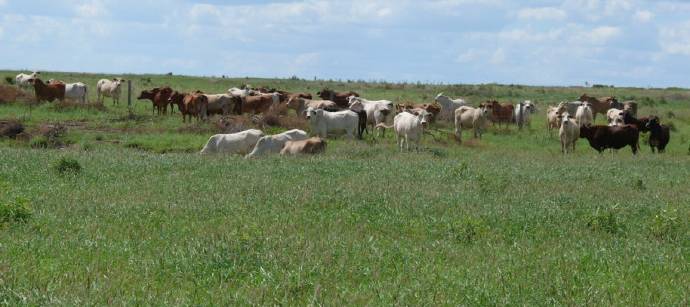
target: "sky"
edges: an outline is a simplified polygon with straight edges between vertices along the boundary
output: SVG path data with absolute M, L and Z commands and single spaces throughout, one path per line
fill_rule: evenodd
M 320 0 L 289 1 L 93 0 L 0 0 L 0 69 L 121 73 L 168 73 L 206 76 L 297 77 L 304 78 L 370 80 L 472 84 L 493 82 L 506 84 L 557 85 L 610 84 L 617 86 L 662 87 L 674 86 L 690 87 L 690 1 L 584 0 L 549 1 L 477 0 L 362 0 L 342 1 Z

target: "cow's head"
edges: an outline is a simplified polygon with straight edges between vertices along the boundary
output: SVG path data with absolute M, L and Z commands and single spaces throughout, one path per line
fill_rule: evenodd
M 417 115 L 418 119 L 420 123 L 423 128 L 427 128 L 433 117 L 433 114 L 423 109 L 422 110 L 414 111 L 413 115 L 414 114 Z
M 364 107 L 361 101 L 359 100 L 350 100 L 349 107 L 352 110 L 356 112 L 360 112 L 364 110 Z
M 650 116 L 645 126 L 646 130 L 651 130 L 660 127 L 660 121 L 658 116 L 657 116 L 651 115 L 653 116 Z
M 314 108 L 310 107 L 309 107 L 304 111 L 305 113 L 305 115 L 308 120 L 317 115 L 317 111 L 321 111 L 323 110 L 318 110 Z

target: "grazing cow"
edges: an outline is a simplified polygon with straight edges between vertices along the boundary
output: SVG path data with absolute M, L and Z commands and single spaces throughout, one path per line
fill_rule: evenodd
M 455 110 L 460 107 L 467 105 L 466 101 L 460 98 L 456 99 L 452 99 L 449 97 L 442 94 L 444 93 L 439 93 L 435 98 L 435 102 L 439 103 L 441 110 L 439 118 L 449 121 L 453 121 L 454 119 Z
M 255 96 L 249 96 L 245 97 L 242 103 L 242 113 L 249 113 L 256 114 L 265 113 L 273 107 L 278 105 L 280 101 L 280 93 L 273 93 L 271 94 L 263 94 Z
M 234 96 L 240 97 L 243 98 L 247 96 L 255 96 L 261 93 L 258 92 L 251 89 L 246 88 L 244 89 L 234 87 L 229 89 L 228 88 L 228 93 Z
M 230 134 L 218 134 L 211 136 L 203 148 L 200 153 L 203 154 L 221 153 L 230 154 L 246 154 L 252 150 L 260 138 L 264 136 L 263 132 L 261 130 L 253 129 L 252 129 Z
M 560 114 L 567 113 L 565 105 L 562 103 L 557 106 L 552 106 L 548 107 L 546 115 L 547 119 L 547 129 L 552 136 L 552 130 L 560 127 L 560 122 L 559 118 Z
M 208 102 L 208 106 L 207 111 L 209 115 L 216 114 L 227 115 L 233 110 L 235 110 L 236 103 L 241 103 L 241 98 L 237 97 L 227 94 L 206 94 Z
M 603 97 L 599 99 L 586 95 L 588 94 L 584 94 L 580 96 L 579 101 L 583 102 L 586 101 L 590 103 L 592 108 L 593 116 L 593 123 L 596 119 L 596 115 L 599 114 L 605 115 L 609 109 L 614 108 L 622 109 L 621 105 L 615 97 Z
M 174 104 L 177 104 L 181 111 L 182 105 L 182 97 L 179 98 L 179 101 L 175 100 L 176 101 L 171 100 L 170 98 L 174 91 L 169 87 L 165 86 L 167 87 L 155 88 L 149 90 L 145 90 L 141 92 L 137 99 L 142 100 L 146 99 L 151 100 L 152 104 L 152 114 L 154 114 L 157 110 L 159 115 L 162 113 L 167 115 L 167 109 L 169 103 L 172 109 Z
M 632 125 L 616 126 L 610 126 L 596 125 L 594 126 L 584 126 L 580 127 L 580 138 L 586 138 L 589 142 L 590 146 L 600 153 L 602 153 L 606 148 L 619 149 L 629 145 L 631 147 L 633 154 L 637 153 L 639 146 L 639 130 Z
M 32 84 L 28 81 L 31 79 L 39 79 L 40 77 L 40 72 L 33 72 L 30 74 L 26 74 L 22 73 L 18 74 L 15 78 L 15 83 L 18 88 L 23 89 L 28 89 L 32 87 Z
M 308 134 L 304 131 L 297 129 L 292 129 L 279 134 L 264 136 L 259 139 L 254 148 L 249 154 L 245 156 L 245 160 L 246 159 L 254 158 L 266 154 L 275 153 L 279 153 L 283 148 L 285 144 L 289 141 L 303 140 L 308 138 Z
M 305 112 L 307 108 L 319 109 L 323 109 L 331 111 L 336 111 L 340 109 L 333 101 L 327 100 L 312 100 L 300 97 L 293 97 L 288 100 L 287 105 L 286 103 L 287 108 L 295 110 L 296 114 L 299 116 L 306 116 Z
M 578 107 L 576 112 L 575 115 L 575 119 L 579 127 L 583 126 L 584 125 L 592 125 L 593 121 L 593 114 L 589 102 L 583 102 L 581 106 Z
M 301 140 L 287 141 L 280 153 L 282 155 L 312 154 L 317 154 L 325 152 L 326 146 L 326 141 L 318 137 L 313 137 L 305 140 Z
M 497 123 L 499 127 L 503 123 L 507 125 L 512 122 L 513 115 L 514 111 L 514 105 L 507 103 L 500 103 L 495 100 L 489 100 L 482 104 L 491 110 L 491 120 L 495 123 Z
M 189 93 L 180 93 L 176 91 L 169 96 L 168 101 L 170 103 L 174 103 L 180 106 L 180 111 L 183 117 L 183 122 L 186 122 L 186 118 L 189 117 L 190 123 L 193 117 L 199 120 L 206 120 L 208 115 L 208 98 L 200 91 Z
M 571 153 L 575 151 L 575 145 L 579 137 L 580 131 L 580 125 L 567 113 L 560 116 L 561 124 L 560 123 L 559 134 L 560 140 L 562 153 L 566 154 L 570 151 Z
M 646 125 L 646 129 L 650 131 L 649 144 L 652 152 L 655 153 L 655 147 L 658 151 L 658 153 L 664 153 L 666 147 L 670 140 L 670 127 L 665 125 L 661 125 L 657 116 L 651 116 L 648 121 Z
M 609 109 L 606 113 L 608 124 L 610 126 L 619 126 L 624 124 L 623 115 L 623 111 L 618 109 L 612 108 L 613 109 Z
M 368 133 L 367 126 L 368 121 L 368 117 L 366 111 L 364 110 L 364 106 L 361 101 L 355 101 L 351 104 L 349 109 L 357 114 L 359 118 L 358 125 L 357 135 L 359 140 L 363 139 L 363 133 L 366 132 Z
M 393 127 L 396 134 L 396 139 L 401 152 L 405 149 L 410 152 L 410 143 L 414 144 L 416 150 L 419 151 L 419 144 L 422 138 L 425 128 L 427 128 L 432 116 L 429 112 L 423 110 L 416 114 L 405 112 L 401 112 L 394 117 L 394 122 Z
M 514 120 L 517 125 L 520 130 L 525 126 L 530 127 L 531 123 L 531 114 L 534 114 L 536 111 L 535 105 L 529 100 L 525 100 L 524 102 L 521 102 L 515 105 L 514 110 Z
M 476 108 L 468 106 L 463 106 L 455 110 L 455 135 L 456 139 L 460 144 L 462 141 L 462 128 L 473 129 L 474 137 L 481 139 L 482 132 L 486 127 L 487 122 L 490 115 L 487 107 L 483 106 Z
M 649 123 L 649 119 L 648 117 L 636 118 L 633 116 L 631 111 L 628 111 L 624 110 L 623 113 L 623 124 L 628 125 L 632 125 L 636 127 L 641 133 L 643 132 L 647 132 L 649 131 L 647 127 L 648 121 Z
M 55 100 L 63 101 L 65 97 L 65 84 L 61 83 L 53 84 L 46 84 L 42 82 L 39 78 L 33 78 L 28 80 L 29 84 L 33 85 L 35 91 L 36 97 L 36 102 L 39 103 L 42 101 L 46 101 L 51 102 Z
M 358 129 L 359 117 L 356 113 L 350 110 L 346 110 L 335 112 L 330 112 L 320 109 L 307 108 L 307 119 L 309 120 L 312 134 L 325 138 L 327 137 L 329 132 L 334 133 L 344 132 L 348 138 L 352 139 Z
M 349 97 L 354 96 L 359 97 L 360 95 L 354 91 L 342 92 L 336 92 L 332 90 L 326 88 L 316 94 L 324 100 L 329 100 L 335 102 L 339 107 L 343 108 L 347 108 L 349 104 Z
M 360 109 L 356 104 L 361 104 L 361 109 L 364 110 L 366 112 L 366 116 L 367 124 L 370 124 L 372 128 L 372 131 L 375 131 L 376 126 L 382 123 L 385 123 L 388 115 L 392 113 L 394 107 L 392 102 L 388 100 L 369 100 L 355 96 L 350 96 L 349 99 L 348 106 L 352 107 L 353 105 L 355 109 Z M 385 131 L 381 127 L 379 130 L 381 135 L 385 135 Z
M 106 79 L 102 79 L 97 82 L 97 88 L 96 86 L 97 94 L 97 102 L 102 104 L 104 97 L 111 97 L 113 104 L 119 104 L 119 99 L 121 92 L 121 86 L 126 80 L 119 78 L 113 78 L 112 80 Z

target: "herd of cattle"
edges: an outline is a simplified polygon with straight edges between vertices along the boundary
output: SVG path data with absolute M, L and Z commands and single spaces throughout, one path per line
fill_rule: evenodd
M 246 87 L 240 88 L 231 88 L 224 94 L 206 94 L 200 91 L 185 93 L 176 91 L 169 87 L 159 87 L 142 91 L 136 99 L 152 101 L 152 113 L 167 114 L 168 106 L 172 115 L 176 105 L 185 122 L 189 119 L 206 120 L 210 115 L 286 113 L 290 109 L 309 122 L 313 138 L 309 138 L 306 132 L 296 129 L 265 137 L 260 130 L 253 129 L 231 134 L 218 134 L 211 137 L 201 152 L 206 154 L 219 152 L 242 154 L 253 157 L 268 153 L 294 154 L 299 153 L 319 153 L 324 151 L 326 146 L 324 139 L 333 134 L 344 134 L 351 139 L 355 137 L 362 138 L 363 133 L 385 134 L 385 129 L 393 129 L 401 151 L 415 149 L 419 150 L 419 143 L 429 124 L 438 119 L 454 123 L 457 142 L 462 142 L 462 129 L 471 129 L 475 138 L 480 138 L 490 122 L 498 126 L 514 124 L 520 129 L 531 124 L 531 116 L 537 112 L 537 106 L 529 100 L 514 104 L 489 100 L 473 107 L 463 99 L 453 99 L 440 93 L 432 104 L 396 104 L 388 100 L 367 100 L 354 91 L 341 92 L 325 89 L 315 94 L 321 99 L 314 99 L 310 93 L 292 93 L 282 90 Z M 572 152 L 578 139 L 583 138 L 587 139 L 591 147 L 601 153 L 606 149 L 619 149 L 629 145 L 635 155 L 639 148 L 639 136 L 641 132 L 650 132 L 649 142 L 652 152 L 663 152 L 670 139 L 670 129 L 655 116 L 637 118 L 637 103 L 633 101 L 620 102 L 614 97 L 595 98 L 584 94 L 576 101 L 564 102 L 546 108 L 546 119 L 548 132 L 558 128 L 562 153 Z M 31 74 L 19 74 L 15 79 L 17 86 L 26 88 L 33 87 L 37 102 L 70 99 L 86 103 L 88 91 L 85 83 L 67 83 L 52 79 L 45 83 L 41 81 L 39 71 Z M 118 103 L 124 79 L 100 79 L 96 86 L 98 102 L 103 103 L 103 97 L 111 97 L 114 105 Z M 606 116 L 607 125 L 594 125 L 597 113 Z

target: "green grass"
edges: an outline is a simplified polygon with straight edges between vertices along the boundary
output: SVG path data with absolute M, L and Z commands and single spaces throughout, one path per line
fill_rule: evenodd
M 30 111 L 20 103 L 0 105 L 0 118 L 22 118 L 31 132 L 44 122 L 70 123 L 64 149 L 32 149 L 20 141 L 0 141 L 0 204 L 9 204 L 20 198 L 31 213 L 26 219 L 0 223 L 0 302 L 5 304 L 60 305 L 108 304 L 177 305 L 263 304 L 390 305 L 688 305 L 690 289 L 690 200 L 688 140 L 690 136 L 690 96 L 686 90 L 587 89 L 590 93 L 666 100 L 653 106 L 643 103 L 640 114 L 660 113 L 676 127 L 666 155 L 652 155 L 645 145 L 635 158 L 628 149 L 598 155 L 581 139 L 574 154 L 561 156 L 558 141 L 545 133 L 543 118 L 544 105 L 574 98 L 586 89 L 484 85 L 455 86 L 376 84 L 251 79 L 249 84 L 315 91 L 323 85 L 363 92 L 372 98 L 407 99 L 422 102 L 440 92 L 469 91 L 472 102 L 489 97 L 516 101 L 520 98 L 539 100 L 541 109 L 531 129 L 523 131 L 491 129 L 480 142 L 468 140 L 461 147 L 448 138 L 449 125 L 437 124 L 436 140 L 426 137 L 421 153 L 398 153 L 391 138 L 361 141 L 330 140 L 326 154 L 313 157 L 270 157 L 248 161 L 236 156 L 201 156 L 196 153 L 215 129 L 213 123 L 183 124 L 178 116 L 150 116 L 150 104 L 136 103 L 134 120 L 128 120 L 126 104 L 100 111 L 75 109 L 59 111 L 46 104 Z M 215 91 L 246 81 L 162 76 L 150 76 L 152 83 Z M 61 161 L 77 161 L 81 171 L 62 174 L 53 169 Z M 96 80 L 101 76 L 84 75 L 85 80 Z M 69 74 L 55 74 L 65 80 Z

